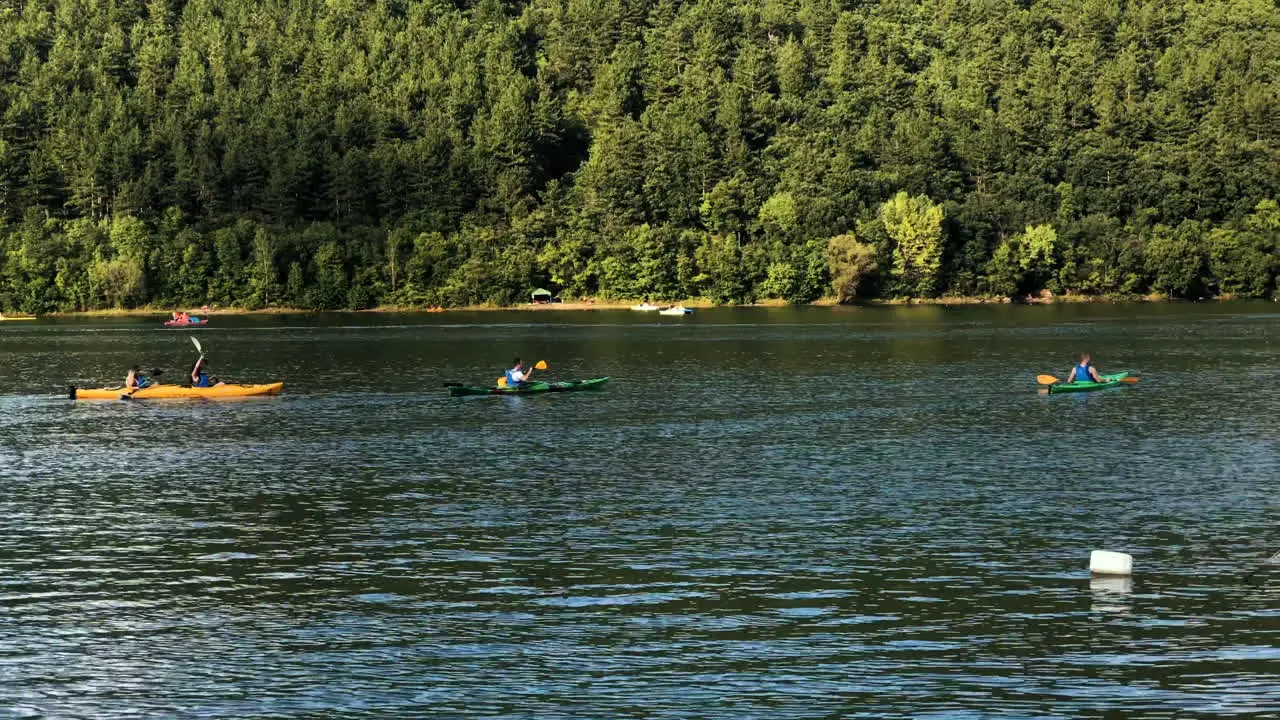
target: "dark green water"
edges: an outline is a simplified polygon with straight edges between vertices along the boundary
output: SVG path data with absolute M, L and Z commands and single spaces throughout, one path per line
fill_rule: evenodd
M 1264 563 L 1280 546 L 1280 314 L 1274 304 L 1061 307 L 716 310 L 681 319 L 606 312 L 218 318 L 203 331 L 167 331 L 137 320 L 0 324 L 0 717 L 507 717 L 511 718 L 1158 717 L 1261 716 L 1280 714 L 1280 567 Z M 67 402 L 64 385 L 117 384 L 134 361 L 185 372 L 197 332 L 218 375 L 244 381 L 286 380 L 284 397 L 240 402 Z M 602 394 L 448 399 L 441 381 L 492 381 L 513 354 L 551 362 L 553 378 L 614 377 Z M 1091 349 L 1101 370 L 1141 370 L 1139 386 L 1083 396 L 1037 396 L 1035 373 L 1065 375 L 1078 348 Z M 1137 572 L 1132 582 L 1092 581 L 1084 568 L 1092 548 L 1132 552 Z

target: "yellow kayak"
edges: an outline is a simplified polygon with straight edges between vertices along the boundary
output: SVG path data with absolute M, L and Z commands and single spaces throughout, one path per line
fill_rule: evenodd
M 122 387 L 116 388 L 83 389 L 73 386 L 69 388 L 70 399 L 77 400 L 155 399 L 182 399 L 229 398 L 279 395 L 282 391 L 284 382 L 246 385 L 236 384 L 228 384 L 205 388 L 163 384 L 153 385 L 130 393 Z

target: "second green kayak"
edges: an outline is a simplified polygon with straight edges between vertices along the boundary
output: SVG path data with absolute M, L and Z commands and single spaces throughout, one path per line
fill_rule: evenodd
M 1100 375 L 1104 382 L 1083 382 L 1059 383 L 1048 386 L 1048 392 L 1051 394 L 1085 392 L 1100 390 L 1123 385 L 1122 380 L 1130 375 L 1129 371 L 1120 373 Z
M 607 377 L 601 377 L 579 381 L 548 382 L 534 381 L 516 388 L 489 386 L 471 386 L 456 384 L 448 385 L 449 395 L 454 396 L 497 395 L 514 395 L 537 394 L 551 392 L 564 392 L 600 389 L 611 378 Z

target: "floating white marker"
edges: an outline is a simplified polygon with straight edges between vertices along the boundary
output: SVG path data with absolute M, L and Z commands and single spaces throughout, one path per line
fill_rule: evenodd
M 1132 569 L 1133 561 L 1132 556 L 1124 553 L 1100 550 L 1091 551 L 1089 570 L 1095 575 L 1128 576 L 1132 575 Z

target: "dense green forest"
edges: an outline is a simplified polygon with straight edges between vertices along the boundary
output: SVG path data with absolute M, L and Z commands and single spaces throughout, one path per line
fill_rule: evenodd
M 1162 293 L 1177 297 L 1273 295 L 1280 259 L 1280 13 L 1274 0 L 438 0 L 0 0 L 0 308 L 45 311 L 153 305 L 327 308 L 517 302 L 542 285 L 571 298 L 707 298 L 720 302 L 959 295 Z

